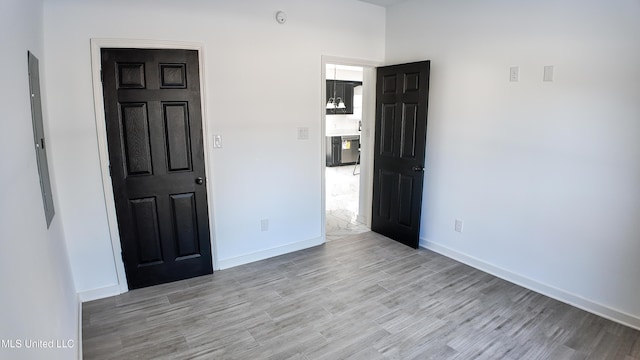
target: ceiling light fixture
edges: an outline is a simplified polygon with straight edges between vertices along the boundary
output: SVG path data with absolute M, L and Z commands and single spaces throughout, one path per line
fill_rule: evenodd
M 341 98 L 336 96 L 336 84 L 337 78 L 336 74 L 337 70 L 336 71 L 337 67 L 338 66 L 334 65 L 333 89 L 333 97 L 330 97 L 326 105 L 326 109 L 346 109 L 346 105 L 345 104 Z

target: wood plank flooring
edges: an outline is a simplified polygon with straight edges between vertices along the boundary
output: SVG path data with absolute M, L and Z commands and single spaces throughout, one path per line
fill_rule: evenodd
M 538 294 L 424 249 L 414 250 L 371 232 L 329 242 L 324 245 L 222 271 L 203 277 L 131 291 L 122 295 L 83 304 L 83 350 L 85 359 L 362 359 L 620 359 L 626 360 L 640 359 L 640 332 Z

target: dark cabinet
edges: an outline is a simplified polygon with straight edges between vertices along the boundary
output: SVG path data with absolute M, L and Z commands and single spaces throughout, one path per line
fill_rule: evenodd
M 340 136 L 326 136 L 326 166 L 339 166 L 341 162 L 341 152 L 342 142 Z
M 362 85 L 362 82 L 355 81 L 333 80 L 326 80 L 326 97 L 327 103 L 332 102 L 336 105 L 336 108 L 326 108 L 326 115 L 341 114 L 353 114 L 354 106 L 354 87 Z M 344 108 L 339 108 L 337 107 L 339 99 L 343 101 L 345 106 Z

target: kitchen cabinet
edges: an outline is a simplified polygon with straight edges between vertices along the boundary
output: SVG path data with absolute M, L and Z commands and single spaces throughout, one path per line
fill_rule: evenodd
M 354 110 L 354 87 L 362 85 L 362 82 L 355 81 L 335 80 L 326 80 L 326 99 L 327 103 L 331 99 L 335 99 L 340 98 L 345 104 L 345 108 L 339 109 L 338 108 L 332 109 L 326 109 L 326 115 L 345 114 L 353 114 Z
M 342 144 L 340 136 L 326 136 L 326 166 L 339 166 L 341 159 L 341 148 Z

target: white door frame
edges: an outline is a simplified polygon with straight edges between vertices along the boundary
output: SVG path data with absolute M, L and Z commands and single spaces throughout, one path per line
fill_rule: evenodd
M 217 248 L 215 240 L 213 198 L 213 179 L 209 165 L 210 145 L 208 139 L 208 126 L 206 106 L 205 86 L 204 47 L 202 43 L 174 41 L 123 39 L 113 39 L 91 38 L 91 58 L 94 104 L 94 107 L 100 166 L 105 204 L 112 247 L 114 263 L 117 275 L 120 293 L 128 292 L 128 287 L 124 265 L 121 254 L 121 246 L 117 220 L 113 190 L 109 168 L 109 159 L 104 108 L 104 101 L 101 77 L 101 57 L 100 53 L 102 48 L 170 49 L 198 50 L 200 82 L 200 89 L 202 120 L 202 126 L 204 146 L 205 172 L 207 180 L 207 194 L 212 260 L 214 270 L 218 270 L 217 263 Z
M 322 236 L 326 241 L 326 176 L 325 172 L 326 164 L 326 94 L 326 64 L 332 64 L 363 67 L 363 93 L 361 142 L 365 144 L 366 151 L 361 151 L 360 166 L 359 207 L 358 219 L 370 228 L 371 223 L 373 176 L 373 152 L 375 137 L 375 111 L 376 67 L 382 66 L 382 62 L 322 55 L 321 60 L 321 76 L 322 80 L 321 89 L 321 143 L 321 174 L 322 218 Z

